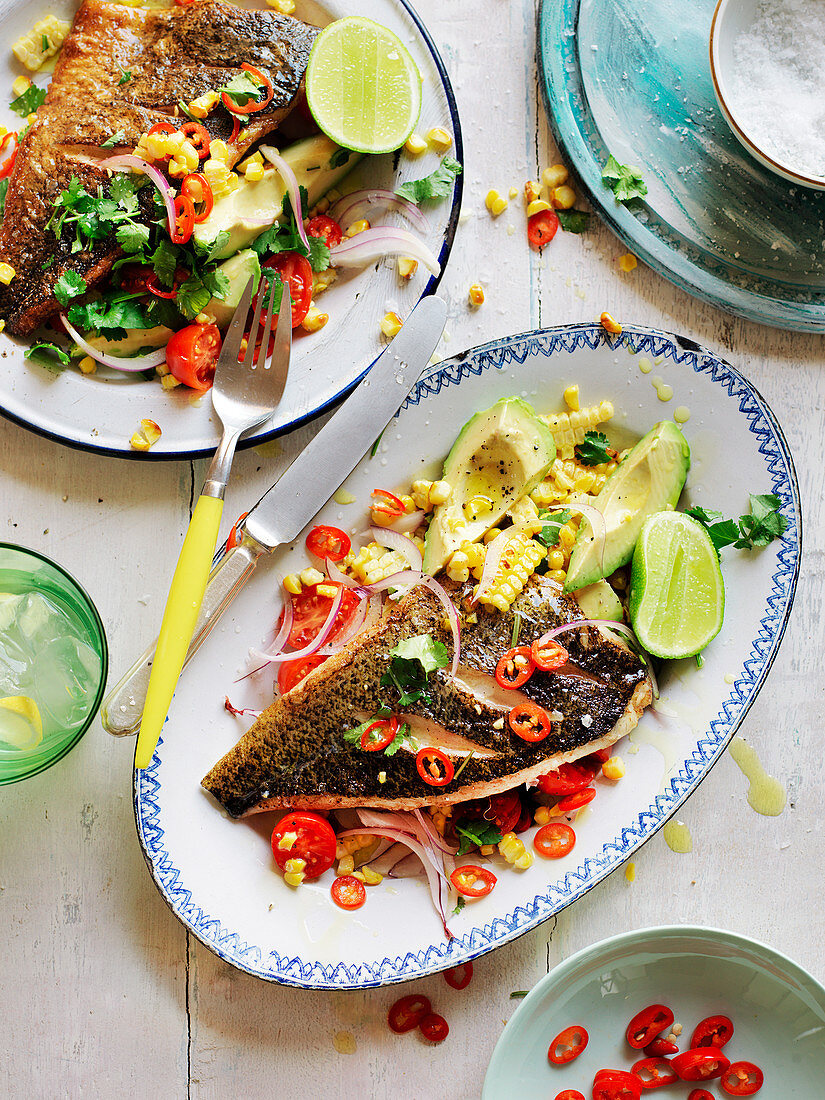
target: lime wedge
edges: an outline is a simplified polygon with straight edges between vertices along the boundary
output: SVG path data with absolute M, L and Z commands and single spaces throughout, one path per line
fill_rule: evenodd
M 410 135 L 418 119 L 421 105 L 421 76 L 410 54 L 395 34 L 374 21 L 358 16 L 350 16 L 332 23 L 317 37 L 310 54 L 306 75 L 306 94 L 309 107 L 320 129 L 339 145 L 358 152 L 374 154 L 392 151 L 400 147 Z
M 717 554 L 704 527 L 691 517 L 679 512 L 667 511 L 651 515 L 642 528 L 633 555 L 628 610 L 632 626 L 643 647 L 651 654 L 663 658 L 682 658 L 692 656 L 704 649 L 721 629 L 724 611 L 724 585 Z
M 37 746 L 42 739 L 42 722 L 38 707 L 34 700 L 26 696 L 0 697 L 0 740 L 5 742 L 20 750 L 28 750 Z

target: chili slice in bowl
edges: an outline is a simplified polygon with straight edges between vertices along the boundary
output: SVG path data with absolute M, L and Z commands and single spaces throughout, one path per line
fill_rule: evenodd
M 548 1049 L 548 1060 L 555 1065 L 564 1065 L 578 1057 L 588 1045 L 589 1037 L 587 1030 L 580 1025 L 570 1025 L 561 1031 L 553 1040 Z

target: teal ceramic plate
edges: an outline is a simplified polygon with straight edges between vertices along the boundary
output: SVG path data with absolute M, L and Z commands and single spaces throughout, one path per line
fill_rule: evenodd
M 825 332 L 825 195 L 785 182 L 753 159 L 734 138 L 717 105 L 710 74 L 708 42 L 715 0 L 694 0 L 687 8 L 683 0 L 543 0 L 538 21 L 539 63 L 551 125 L 563 157 L 602 216 L 632 251 L 654 269 L 690 293 L 748 319 L 797 330 Z M 638 166 L 649 188 L 647 199 L 631 208 L 618 204 L 601 179 L 601 170 L 610 152 L 622 163 Z
M 726 931 L 687 926 L 642 929 L 603 940 L 564 961 L 534 987 L 511 1018 L 497 1044 L 485 1080 L 482 1100 L 548 1100 L 566 1089 L 576 1089 L 589 1098 L 594 1074 L 602 1067 L 629 1069 L 645 1053 L 632 1051 L 623 1039 L 626 1026 L 636 1013 L 653 1002 L 669 1005 L 683 1029 L 679 1049 L 687 1050 L 694 1025 L 709 1015 L 724 1014 L 732 1019 L 735 1031 L 723 1053 L 732 1061 L 750 1061 L 760 1066 L 765 1078 L 758 1100 L 810 1100 L 821 1095 L 825 1071 L 825 989 L 791 960 L 764 944 Z M 589 1031 L 589 1045 L 575 1061 L 560 1067 L 549 1064 L 546 1051 L 553 1038 L 569 1024 L 579 1024 Z M 685 1099 L 686 1083 L 655 1090 L 658 1100 Z M 726 1096 L 715 1081 L 706 1085 L 713 1096 Z

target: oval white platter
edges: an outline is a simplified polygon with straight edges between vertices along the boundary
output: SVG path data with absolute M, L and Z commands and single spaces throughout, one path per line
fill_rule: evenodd
M 563 388 L 578 382 L 583 404 L 609 397 L 617 409 L 610 429 L 639 436 L 682 405 L 691 410 L 684 431 L 693 452 L 685 499 L 734 517 L 748 510 L 748 493 L 776 493 L 789 525 L 783 537 L 760 552 L 723 551 L 727 604 L 722 632 L 707 649 L 701 670 L 693 660 L 670 663 L 661 674 L 661 698 L 619 750 L 627 765 L 627 777 L 615 785 L 600 780 L 597 799 L 576 819 L 577 845 L 565 859 L 547 862 L 538 857 L 526 873 L 496 866 L 498 885 L 488 897 L 468 905 L 448 922 L 455 939 L 446 941 L 424 880 L 387 880 L 369 892 L 366 906 L 351 915 L 336 908 L 329 896 L 330 875 L 292 891 L 273 867 L 268 836 L 277 814 L 233 822 L 199 786 L 202 776 L 234 744 L 251 720 L 234 718 L 223 709 L 226 695 L 236 707 L 262 707 L 271 700 L 272 673 L 235 682 L 252 668 L 248 649 L 270 641 L 279 610 L 278 577 L 308 564 L 303 537 L 262 564 L 185 671 L 151 767 L 137 774 L 134 795 L 138 834 L 153 878 L 176 916 L 209 948 L 232 965 L 263 978 L 310 988 L 360 988 L 405 980 L 451 966 L 512 940 L 582 896 L 650 837 L 691 793 L 719 757 L 761 687 L 779 646 L 793 599 L 801 552 L 800 504 L 792 457 L 773 414 L 753 387 L 731 367 L 692 342 L 657 331 L 627 328 L 620 337 L 607 337 L 599 325 L 579 324 L 500 340 L 455 357 L 419 383 L 385 433 L 375 458 L 365 458 L 344 484 L 356 502 L 345 507 L 331 501 L 314 520 L 358 532 L 366 528 L 366 507 L 373 487 L 401 488 L 417 477 L 434 474 L 468 416 L 508 394 L 524 396 L 541 412 L 561 409 Z M 673 400 L 663 404 L 650 380 L 658 375 L 673 388 Z
M 195 457 L 213 452 L 221 436 L 209 395 L 198 396 L 184 386 L 168 392 L 155 380 L 102 369 L 89 377 L 72 368 L 55 372 L 23 356 L 29 341 L 17 341 L 0 334 L 0 414 L 47 437 L 85 450 L 151 460 Z M 389 309 L 406 316 L 423 295 L 434 292 L 441 278 L 430 276 L 421 266 L 409 282 L 398 278 L 394 260 L 361 269 L 344 272 L 319 301 L 331 321 L 316 334 L 296 330 L 289 380 L 277 412 L 263 426 L 242 441 L 240 447 L 251 447 L 299 426 L 337 401 L 364 375 L 382 349 L 379 321 Z M 406 0 L 361 0 L 356 11 L 392 29 L 409 49 L 422 75 L 422 105 L 418 128 L 423 133 L 435 126 L 446 128 L 455 138 L 450 154 L 463 161 L 461 129 L 451 85 L 438 51 L 416 12 Z M 406 180 L 420 178 L 436 168 L 441 156 L 429 153 L 416 159 L 394 155 L 365 158 L 341 184 L 347 192 L 362 186 L 394 188 Z M 444 269 L 458 224 L 463 184 L 459 175 L 451 199 L 427 206 L 428 233 L 422 237 Z M 323 7 L 312 0 L 297 0 L 295 16 L 320 25 L 354 12 L 347 0 L 325 0 Z M 12 42 L 32 27 L 32 7 L 22 0 L 0 4 L 0 17 L 7 41 Z M 148 453 L 132 451 L 129 441 L 143 417 L 156 421 L 164 434 Z M 7 102 L 13 80 L 23 71 L 9 50 L 0 67 L 0 86 L 8 90 Z M 72 20 L 77 4 L 59 0 L 48 9 L 61 18 Z M 23 121 L 5 106 L 0 109 L 0 123 L 15 130 Z M 46 86 L 51 75 L 35 75 L 35 83 Z M 387 223 L 406 224 L 389 214 Z M 265 7 L 264 3 L 247 2 L 247 7 Z

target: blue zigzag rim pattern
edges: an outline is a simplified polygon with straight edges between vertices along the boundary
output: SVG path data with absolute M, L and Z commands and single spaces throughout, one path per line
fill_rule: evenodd
M 138 834 L 152 877 L 174 914 L 206 946 L 231 965 L 263 979 L 304 988 L 350 989 L 375 987 L 422 976 L 478 956 L 521 935 L 583 895 L 626 859 L 666 821 L 713 766 L 740 724 L 766 678 L 784 632 L 794 596 L 801 557 L 801 511 L 795 469 L 784 435 L 763 398 L 734 368 L 694 342 L 661 331 L 626 327 L 619 338 L 609 338 L 599 324 L 581 324 L 548 329 L 495 341 L 458 356 L 418 382 L 402 409 L 432 398 L 445 386 L 459 385 L 464 378 L 524 363 L 528 356 L 569 354 L 580 348 L 623 347 L 653 358 L 661 356 L 708 376 L 736 401 L 759 445 L 771 483 L 789 523 L 783 538 L 765 612 L 744 667 L 698 745 L 664 791 L 594 857 L 588 859 L 529 903 L 445 943 L 435 944 L 419 952 L 357 964 L 331 964 L 283 956 L 247 942 L 198 906 L 165 846 L 159 806 L 158 751 L 149 768 L 135 773 L 134 802 Z

